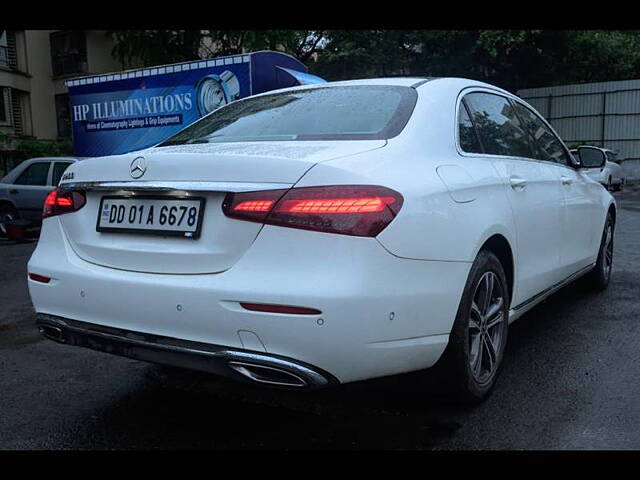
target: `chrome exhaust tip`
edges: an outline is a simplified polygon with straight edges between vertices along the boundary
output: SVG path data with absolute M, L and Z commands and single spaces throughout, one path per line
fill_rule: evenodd
M 272 355 L 253 352 L 231 351 L 227 350 L 218 353 L 225 358 L 227 367 L 251 381 L 257 383 L 299 389 L 312 389 L 321 388 L 337 382 L 328 374 L 310 366 L 291 359 L 280 358 Z
M 41 334 L 47 338 L 62 343 L 67 343 L 63 332 L 60 328 L 54 326 L 48 325 L 40 325 L 38 328 Z
M 229 367 L 253 381 L 258 383 L 290 387 L 307 387 L 308 383 L 301 377 L 291 372 L 278 368 L 262 365 L 236 361 L 228 361 Z

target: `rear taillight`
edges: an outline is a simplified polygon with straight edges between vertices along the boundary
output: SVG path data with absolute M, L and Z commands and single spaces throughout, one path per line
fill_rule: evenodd
M 45 200 L 42 217 L 46 218 L 67 213 L 75 212 L 84 206 L 86 202 L 86 196 L 83 192 L 63 190 L 59 188 L 56 188 L 48 194 Z
M 395 218 L 403 203 L 402 194 L 385 187 L 365 185 L 342 185 L 338 186 L 304 187 L 290 189 L 228 194 L 223 203 L 223 211 L 228 217 L 287 227 L 348 235 L 373 237 L 377 235 Z

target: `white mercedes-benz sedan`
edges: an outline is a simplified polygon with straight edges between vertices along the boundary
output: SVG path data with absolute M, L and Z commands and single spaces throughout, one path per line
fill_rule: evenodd
M 562 286 L 584 275 L 585 284 L 605 289 L 611 276 L 616 205 L 611 195 L 585 173 L 589 168 L 600 168 L 605 160 L 600 149 L 582 147 L 575 159 L 551 127 L 531 106 L 504 90 L 476 81 L 454 78 L 383 78 L 295 87 L 250 97 L 222 107 L 155 147 L 142 151 L 74 163 L 45 204 L 41 237 L 28 265 L 29 287 L 41 333 L 55 341 L 139 359 L 197 369 L 264 384 L 308 389 L 430 368 L 461 400 L 476 401 L 485 398 L 494 384 L 503 359 L 509 324 Z

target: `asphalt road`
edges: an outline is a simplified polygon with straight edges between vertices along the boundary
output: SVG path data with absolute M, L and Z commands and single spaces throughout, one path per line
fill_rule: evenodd
M 565 288 L 511 325 L 503 370 L 491 398 L 477 407 L 458 406 L 443 401 L 432 389 L 420 386 L 413 375 L 351 385 L 320 393 L 288 393 L 236 384 L 202 374 L 162 367 L 80 348 L 64 346 L 42 338 L 36 329 L 26 283 L 26 263 L 36 243 L 18 244 L 0 240 L 0 449 L 437 449 L 640 449 L 640 187 L 616 195 L 619 207 L 612 284 L 604 293 L 587 293 L 574 284 Z

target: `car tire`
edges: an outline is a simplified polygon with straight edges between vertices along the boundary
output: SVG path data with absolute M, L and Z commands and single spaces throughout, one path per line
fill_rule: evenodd
M 479 253 L 472 266 L 466 283 L 447 347 L 441 359 L 435 367 L 439 381 L 453 400 L 465 403 L 477 403 L 486 399 L 493 387 L 500 370 L 507 339 L 508 317 L 510 298 L 508 285 L 502 264 L 492 252 L 483 250 Z M 490 298 L 486 302 L 486 297 L 488 290 Z
M 585 282 L 588 288 L 595 290 L 603 290 L 607 288 L 610 281 L 613 264 L 613 253 L 615 225 L 611 213 L 608 213 L 604 227 L 597 259 L 596 264 L 592 270 L 585 276 Z
M 4 204 L 0 206 L 0 237 L 7 237 L 7 232 L 6 223 L 20 219 L 19 218 L 19 214 L 17 210 L 12 205 Z

